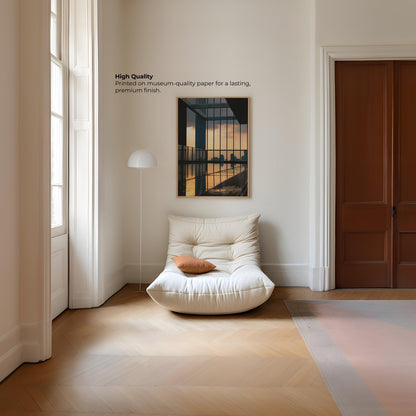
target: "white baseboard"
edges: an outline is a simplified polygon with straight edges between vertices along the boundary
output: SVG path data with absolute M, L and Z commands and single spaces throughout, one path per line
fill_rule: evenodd
M 335 282 L 334 278 L 335 277 L 331 278 L 330 271 L 329 267 L 320 267 L 315 267 L 311 268 L 310 273 L 310 283 L 309 285 L 312 291 L 326 291 L 330 290 L 335 289 Z
M 278 286 L 309 286 L 309 264 L 273 264 L 267 263 L 262 265 L 262 268 L 266 275 Z M 164 264 L 142 264 L 142 283 L 151 283 L 160 273 L 164 269 Z M 124 268 L 125 281 L 128 283 L 139 283 L 139 277 L 138 264 L 127 264 Z
M 124 267 L 114 273 L 110 276 L 106 276 L 106 279 L 104 283 L 102 302 L 103 304 L 107 300 L 122 288 L 127 282 L 125 276 Z
M 39 321 L 39 322 L 19 324 L 0 337 L 0 382 L 23 363 L 27 362 L 34 363 L 44 360 L 42 345 L 43 323 Z
M 24 323 L 20 325 L 20 330 L 21 334 L 20 336 L 22 344 L 22 358 L 23 362 L 29 362 L 33 363 L 41 361 L 40 357 L 42 356 L 41 350 L 42 340 L 42 336 L 43 322 L 34 322 L 32 323 Z
M 325 270 L 323 267 L 312 267 L 311 270 L 309 286 L 310 286 L 311 290 L 316 291 L 323 291 L 323 285 Z
M 267 276 L 278 286 L 294 286 L 309 287 L 309 264 L 275 264 L 265 263 L 261 265 L 262 269 Z
M 75 293 L 70 297 L 69 308 L 70 309 L 77 309 L 90 308 L 99 305 L 95 305 L 94 299 L 89 295 L 86 296 L 81 293 L 79 295 Z
M 163 270 L 165 263 L 161 264 L 142 264 L 142 283 L 149 283 L 153 282 L 156 278 Z M 124 267 L 124 278 L 127 283 L 139 283 L 139 264 L 126 264 Z
M 69 304 L 69 309 L 80 309 L 98 307 L 100 306 L 107 300 L 124 286 L 127 282 L 125 275 L 125 267 L 123 267 L 118 270 L 110 274 L 106 274 L 100 290 L 97 294 L 97 298 L 93 298 L 90 294 L 85 295 L 85 293 L 72 293 Z
M 22 352 L 22 345 L 20 337 L 20 325 L 17 325 L 0 337 L 0 382 L 16 369 L 19 365 L 23 363 Z

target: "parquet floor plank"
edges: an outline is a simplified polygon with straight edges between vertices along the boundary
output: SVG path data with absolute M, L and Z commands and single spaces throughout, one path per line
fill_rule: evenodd
M 95 309 L 66 311 L 53 322 L 53 358 L 41 364 L 24 364 L 0 384 L 0 416 L 131 416 L 135 415 L 158 416 L 332 416 L 340 414 L 316 366 L 284 304 L 283 299 L 416 299 L 416 290 L 389 291 L 371 290 L 312 292 L 304 288 L 279 288 L 265 305 L 247 313 L 229 316 L 191 316 L 172 313 L 161 308 L 150 300 L 145 292 L 137 292 L 136 285 L 128 285 L 115 295 L 101 307 Z

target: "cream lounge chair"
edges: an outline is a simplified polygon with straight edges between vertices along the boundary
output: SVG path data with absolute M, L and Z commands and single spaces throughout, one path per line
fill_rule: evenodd
M 240 313 L 258 307 L 270 297 L 274 288 L 274 283 L 260 270 L 260 249 L 258 239 L 258 227 L 259 213 L 242 217 L 226 218 L 196 218 L 169 215 L 169 240 L 167 261 L 164 270 L 148 288 L 147 292 L 156 303 L 169 310 L 182 313 L 208 315 Z M 208 273 L 200 274 L 193 274 L 185 273 L 176 266 L 172 259 L 177 256 L 188 256 L 209 261 L 217 267 Z

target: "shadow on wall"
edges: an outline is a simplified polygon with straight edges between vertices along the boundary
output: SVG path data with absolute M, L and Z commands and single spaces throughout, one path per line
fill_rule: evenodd
M 278 247 L 277 243 L 278 239 L 278 228 L 274 223 L 266 221 L 261 221 L 260 218 L 259 227 L 259 236 L 261 256 L 261 265 L 262 269 L 267 276 L 277 285 L 280 277 L 281 272 L 277 267 L 279 263 Z M 267 255 L 267 253 L 273 253 L 273 263 L 270 262 L 270 255 Z
M 278 253 L 277 238 L 278 234 L 278 230 L 275 224 L 267 221 L 263 221 L 262 222 L 260 218 L 259 225 L 259 237 L 261 253 L 261 259 L 262 263 L 269 263 L 264 261 L 264 254 L 266 250 L 269 253 Z M 278 263 L 277 258 L 274 263 Z M 264 249 L 267 245 L 267 250 Z M 274 255 L 273 258 L 276 258 Z

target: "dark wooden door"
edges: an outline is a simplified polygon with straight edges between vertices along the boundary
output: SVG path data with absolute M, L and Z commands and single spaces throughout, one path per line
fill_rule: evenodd
M 391 287 L 393 283 L 393 222 L 392 217 L 393 195 L 392 164 L 393 144 L 393 100 L 394 62 L 336 62 L 335 74 L 336 78 L 336 200 L 336 284 L 337 288 L 354 287 Z
M 394 110 L 395 118 L 395 152 L 394 203 L 396 214 L 394 221 L 394 228 L 395 232 L 394 239 L 394 252 L 395 268 L 394 285 L 401 288 L 416 287 L 416 61 L 402 61 L 395 63 L 395 106 Z
M 348 287 L 416 287 L 416 61 L 411 61 L 337 62 L 335 70 L 336 78 L 336 168 L 337 172 L 336 189 L 336 286 L 341 288 Z

